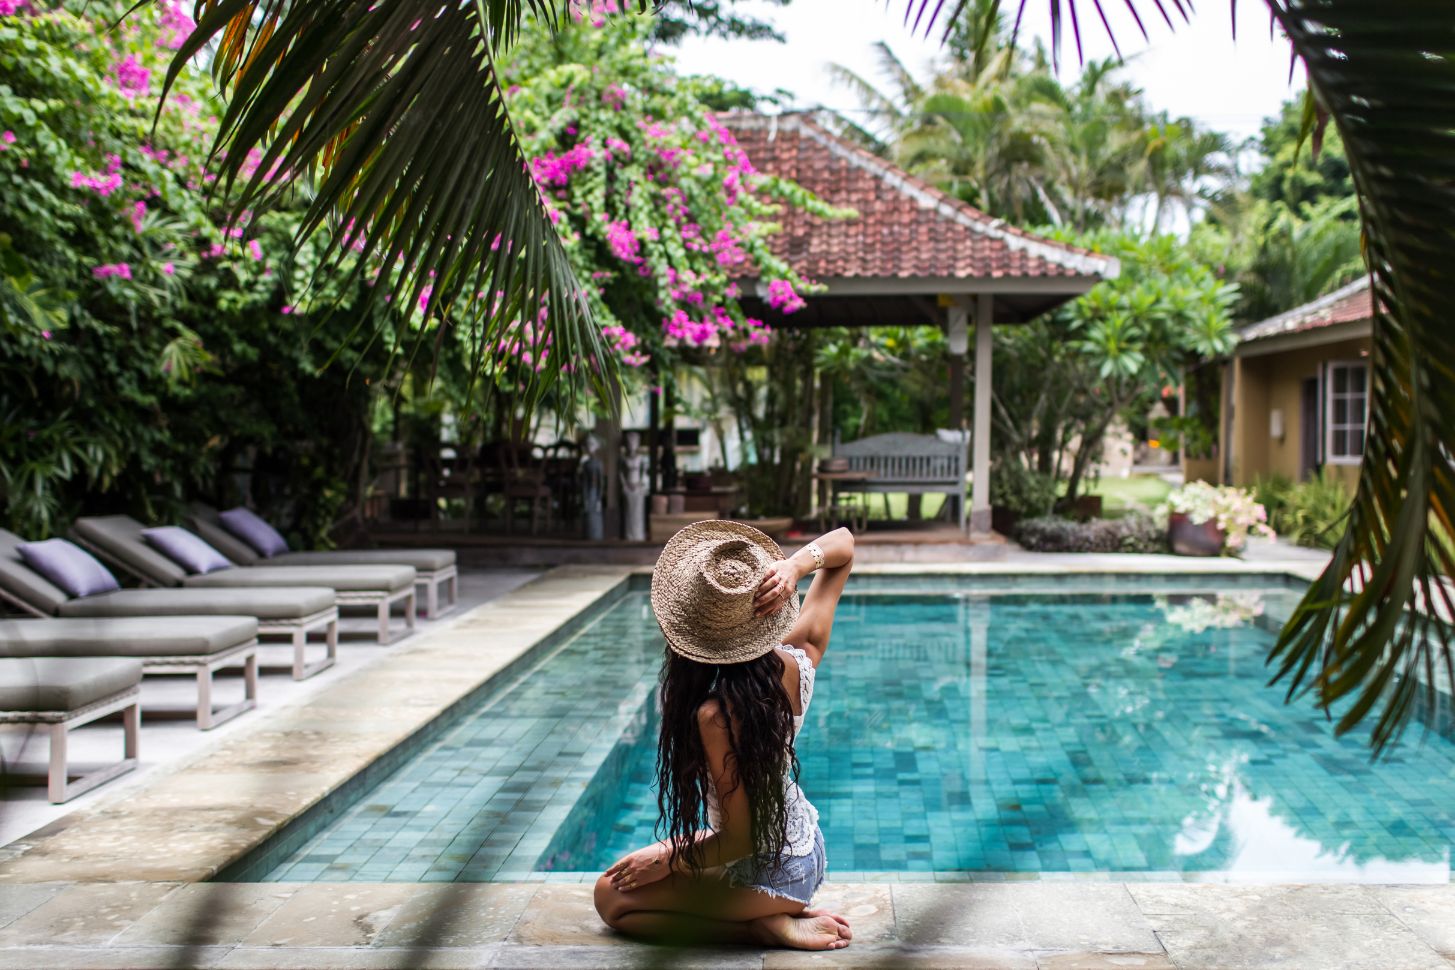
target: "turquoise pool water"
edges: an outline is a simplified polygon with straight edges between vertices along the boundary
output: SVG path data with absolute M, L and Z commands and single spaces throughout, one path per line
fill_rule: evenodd
M 1297 593 L 1268 578 L 879 578 L 845 599 L 800 744 L 801 785 L 820 810 L 832 877 L 1095 873 L 1301 880 L 1448 881 L 1455 834 L 1455 742 L 1415 730 L 1395 756 L 1371 765 L 1361 738 L 1335 739 L 1330 724 L 1304 702 L 1285 707 L 1281 687 L 1268 687 L 1264 656 Z M 466 717 L 296 847 L 258 857 L 254 876 L 272 880 L 489 881 L 598 870 L 653 837 L 655 717 L 650 699 L 661 647 L 643 590 L 631 590 L 481 710 Z

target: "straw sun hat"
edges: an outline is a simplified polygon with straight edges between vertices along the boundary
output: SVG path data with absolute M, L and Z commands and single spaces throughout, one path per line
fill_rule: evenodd
M 667 542 L 653 570 L 651 604 L 670 648 L 682 656 L 705 663 L 728 664 L 753 660 L 781 645 L 799 614 L 799 597 L 795 589 L 782 608 L 764 617 L 754 617 L 753 600 L 771 563 L 784 558 L 781 549 L 770 537 L 749 525 L 729 520 L 705 520 L 684 527 Z

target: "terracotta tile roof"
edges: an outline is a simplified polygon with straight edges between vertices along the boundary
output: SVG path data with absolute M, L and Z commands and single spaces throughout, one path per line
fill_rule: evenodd
M 1240 341 L 1245 342 L 1318 329 L 1334 325 L 1372 319 L 1375 312 L 1369 277 L 1365 276 L 1328 294 L 1278 315 L 1246 326 L 1240 331 Z
M 805 276 L 819 281 L 840 278 L 979 278 L 1112 277 L 1119 271 L 1116 259 L 1039 237 L 1004 223 L 944 193 L 798 113 L 775 116 L 732 112 L 721 117 L 758 170 L 789 178 L 831 204 L 856 209 L 860 218 L 829 222 L 799 211 L 786 212 L 782 231 L 772 241 L 773 250 Z

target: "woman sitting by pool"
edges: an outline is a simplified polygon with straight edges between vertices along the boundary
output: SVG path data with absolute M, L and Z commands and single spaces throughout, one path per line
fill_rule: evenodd
M 836 607 L 852 567 L 854 542 L 847 529 L 828 533 L 785 560 L 774 540 L 745 524 L 713 519 L 683 528 L 667 543 L 655 567 L 650 598 L 668 647 L 662 668 L 658 782 L 659 823 L 668 838 L 623 857 L 596 881 L 596 909 L 608 926 L 635 937 L 680 943 L 740 943 L 831 950 L 847 946 L 852 935 L 847 921 L 826 911 L 806 908 L 826 873 L 825 850 L 816 812 L 795 781 L 798 764 L 794 744 L 812 696 L 815 671 L 827 647 Z M 817 571 L 800 611 L 797 590 L 799 579 Z

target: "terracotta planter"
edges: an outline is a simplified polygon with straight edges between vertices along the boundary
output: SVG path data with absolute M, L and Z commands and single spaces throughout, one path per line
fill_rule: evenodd
M 1202 523 L 1192 523 L 1185 513 L 1174 513 L 1169 514 L 1168 533 L 1169 546 L 1174 554 L 1189 556 L 1216 556 L 1221 555 L 1226 538 L 1224 531 L 1211 519 Z

